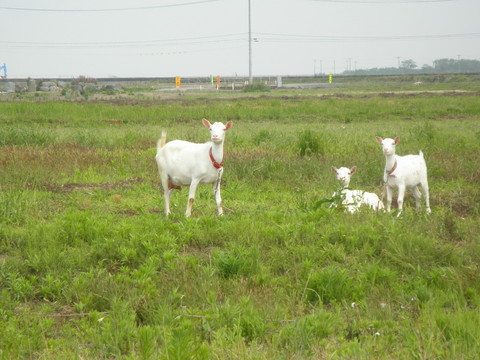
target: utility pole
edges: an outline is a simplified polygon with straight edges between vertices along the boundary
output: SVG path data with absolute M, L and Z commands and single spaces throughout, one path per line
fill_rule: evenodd
M 322 70 L 322 60 L 318 59 L 314 59 L 314 77 L 323 73 Z M 319 70 L 317 70 L 317 61 L 319 64 Z
M 251 0 L 248 0 L 248 23 L 249 43 L 249 84 L 253 84 L 252 65 L 252 45 L 251 26 Z

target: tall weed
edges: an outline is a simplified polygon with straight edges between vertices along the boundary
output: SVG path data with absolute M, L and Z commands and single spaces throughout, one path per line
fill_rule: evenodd
M 298 136 L 298 143 L 299 153 L 301 157 L 307 156 L 311 156 L 317 154 L 323 155 L 324 151 L 324 147 L 322 143 L 322 139 L 317 135 L 310 130 L 303 130 Z

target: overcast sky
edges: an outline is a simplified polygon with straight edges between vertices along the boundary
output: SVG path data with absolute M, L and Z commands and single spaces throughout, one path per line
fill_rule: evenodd
M 0 65 L 6 62 L 9 78 L 76 77 L 81 75 L 98 78 L 116 76 L 120 77 L 223 76 L 249 76 L 248 23 L 248 0 L 0 0 Z M 324 73 L 378 67 L 397 67 L 401 61 L 412 59 L 420 67 L 442 58 L 467 59 L 480 59 L 480 0 L 251 0 L 252 48 L 252 68 L 254 76 L 279 75 L 312 75 L 315 71 Z

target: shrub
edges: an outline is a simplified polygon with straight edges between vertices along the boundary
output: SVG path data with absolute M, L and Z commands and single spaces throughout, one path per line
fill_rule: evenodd
M 310 130 L 305 130 L 299 134 L 298 139 L 298 146 L 300 150 L 300 156 L 304 157 L 306 155 L 316 154 L 318 153 L 323 154 L 323 149 L 321 146 L 320 138 L 316 135 Z
M 249 84 L 244 87 L 243 90 L 245 92 L 268 92 L 271 90 L 269 86 L 265 84 L 260 82 L 256 82 L 256 83 Z
M 51 132 L 47 130 L 41 130 L 33 128 L 22 128 L 4 127 L 0 132 L 0 146 L 12 145 L 16 145 L 20 146 L 25 145 L 45 145 L 54 142 L 56 136 Z
M 259 268 L 259 257 L 258 250 L 254 248 L 248 249 L 239 246 L 230 250 L 221 250 L 214 252 L 214 262 L 216 265 L 220 275 L 225 278 L 231 278 L 237 276 L 250 276 L 256 273 Z
M 305 316 L 286 325 L 280 332 L 278 336 L 279 340 L 281 346 L 297 353 L 301 353 L 306 356 L 309 357 L 313 355 L 312 348 L 324 339 L 331 335 L 334 331 L 338 321 L 338 318 L 326 312 L 317 312 Z
M 320 301 L 324 304 L 339 302 L 346 300 L 358 300 L 358 291 L 357 286 L 352 278 L 345 269 L 333 266 L 331 266 L 313 273 L 306 285 L 307 289 L 306 297 L 311 302 L 315 302 Z

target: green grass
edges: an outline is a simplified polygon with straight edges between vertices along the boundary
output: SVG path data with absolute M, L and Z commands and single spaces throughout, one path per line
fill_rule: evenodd
M 126 103 L 4 102 L 0 104 L 0 358 L 91 359 L 305 359 L 433 359 L 476 359 L 480 350 L 480 279 L 477 266 L 480 261 L 479 141 L 480 99 L 473 94 L 454 95 L 436 93 L 411 95 L 346 94 L 342 93 L 273 91 L 266 94 L 199 94 L 164 100 Z M 234 121 L 234 127 L 227 133 L 225 167 L 222 192 L 226 215 L 218 218 L 210 186 L 199 186 L 192 218 L 183 218 L 188 190 L 173 193 L 171 217 L 166 220 L 154 156 L 156 139 L 165 128 L 169 139 L 179 138 L 201 142 L 209 136 L 201 124 L 203 116 L 212 121 Z M 330 166 L 358 166 L 350 186 L 381 194 L 384 158 L 374 136 L 402 137 L 396 151 L 401 154 L 424 152 L 429 172 L 432 214 L 416 213 L 412 196 L 407 196 L 402 217 L 365 211 L 352 216 L 328 207 L 328 200 L 338 187 Z

